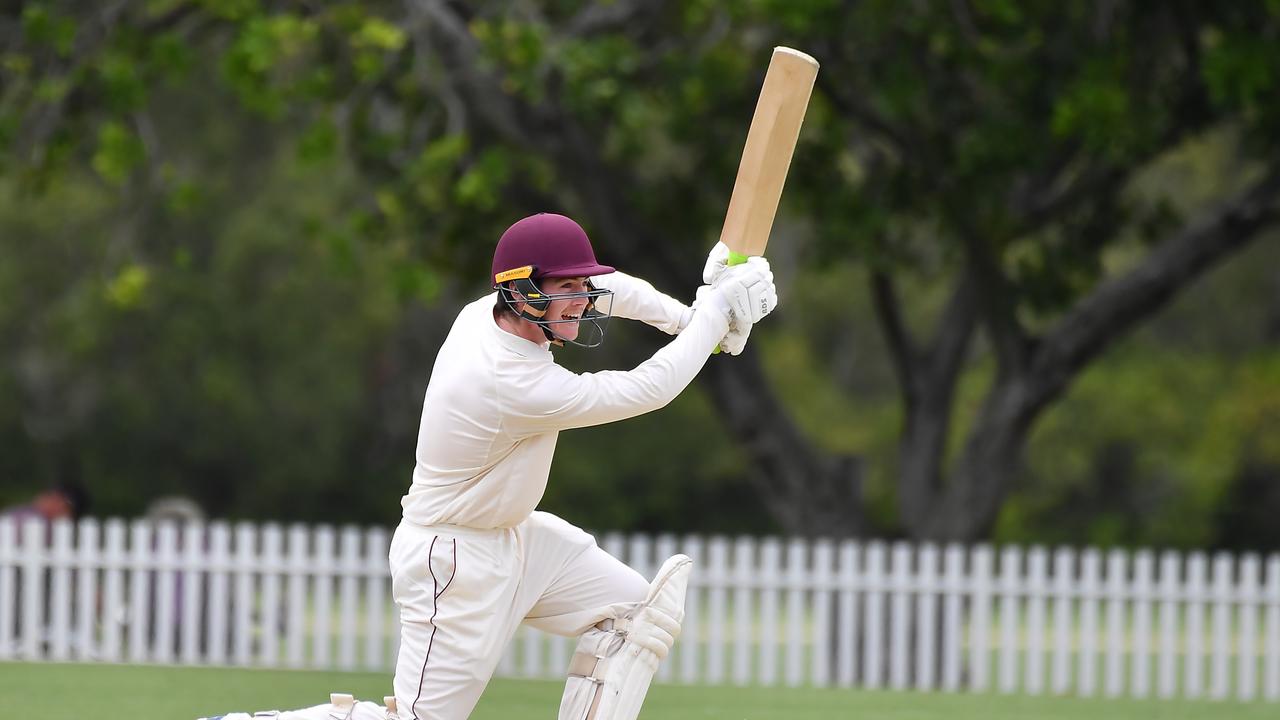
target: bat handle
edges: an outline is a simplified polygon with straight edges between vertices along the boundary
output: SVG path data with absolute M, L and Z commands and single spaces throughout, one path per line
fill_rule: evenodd
M 750 256 L 740 253 L 734 251 L 730 251 L 727 261 L 727 265 L 730 266 L 745 264 L 748 260 Z M 718 345 L 713 351 L 713 354 L 717 354 L 721 353 L 721 349 Z

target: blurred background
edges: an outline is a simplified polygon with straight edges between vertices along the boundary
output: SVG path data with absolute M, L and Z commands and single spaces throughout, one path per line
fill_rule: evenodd
M 153 0 L 145 2 L 4 2 L 0 23 L 0 503 L 15 509 L 55 486 L 76 495 L 58 511 L 133 517 L 176 495 L 208 518 L 394 524 L 411 475 L 420 405 L 437 347 L 460 305 L 486 291 L 489 254 L 504 227 L 532 211 L 566 212 L 588 228 L 601 258 L 689 301 L 706 251 L 717 237 L 770 48 L 788 44 L 817 56 L 822 68 L 769 248 L 783 303 L 742 357 L 713 357 L 693 387 L 668 409 L 627 423 L 564 434 L 543 508 L 595 529 L 1268 550 L 1280 541 L 1280 250 L 1275 223 L 1280 179 L 1280 3 L 877 2 L 296 2 Z M 574 370 L 631 367 L 667 340 L 645 326 L 615 321 L 603 349 L 557 351 Z

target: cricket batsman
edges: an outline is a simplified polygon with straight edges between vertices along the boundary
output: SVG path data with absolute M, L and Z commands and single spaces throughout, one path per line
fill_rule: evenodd
M 775 308 L 777 300 L 771 271 L 762 257 L 726 269 L 722 250 L 707 265 L 708 287 L 691 309 L 645 282 L 597 262 L 588 234 L 569 217 L 542 213 L 518 221 L 501 236 L 494 253 L 491 278 L 495 292 L 464 307 L 440 349 L 425 396 L 412 484 L 402 501 L 403 517 L 389 548 L 394 596 L 401 612 L 401 646 L 393 685 L 399 715 L 414 720 L 462 720 L 469 715 L 521 622 L 550 633 L 581 638 L 570 664 L 560 720 L 634 720 L 653 674 L 679 634 L 691 560 L 681 554 L 666 560 L 651 583 L 597 546 L 593 536 L 553 515 L 535 510 L 544 493 L 559 432 L 626 419 L 664 407 L 688 385 L 732 327 L 738 336 L 725 342 L 731 352 L 739 351 L 749 327 Z M 595 347 L 603 340 L 603 323 L 611 316 L 642 321 L 676 337 L 634 370 L 575 374 L 557 364 L 551 348 L 569 343 Z
M 546 213 L 520 219 L 501 236 L 493 256 L 491 293 L 463 307 L 438 353 L 425 395 L 411 486 L 402 500 L 403 516 L 389 548 L 393 595 L 401 616 L 401 643 L 387 716 L 407 720 L 463 720 L 470 715 L 520 623 L 580 640 L 569 664 L 559 720 L 635 720 L 656 669 L 679 635 L 692 560 L 680 554 L 667 560 L 651 582 L 599 547 L 592 536 L 559 517 L 535 509 L 544 495 L 559 431 L 618 421 L 662 408 L 688 386 L 718 345 L 733 355 L 741 351 L 752 326 L 777 306 L 773 275 L 763 257 L 728 267 L 728 249 L 718 243 L 708 260 L 694 308 L 657 291 L 651 284 L 597 262 L 588 234 L 569 217 Z M 552 349 L 568 343 L 591 347 L 601 344 L 609 317 L 639 320 L 676 337 L 633 370 L 574 373 L 557 364 Z M 359 718 L 360 702 L 348 717 Z

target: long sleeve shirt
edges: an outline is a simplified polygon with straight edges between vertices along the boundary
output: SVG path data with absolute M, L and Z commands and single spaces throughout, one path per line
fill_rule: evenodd
M 533 343 L 499 328 L 493 315 L 496 295 L 489 295 L 467 305 L 458 316 L 439 351 L 425 395 L 412 483 L 402 502 L 404 518 L 420 525 L 451 524 L 479 528 L 514 527 L 537 507 L 545 491 L 559 431 L 602 424 L 636 416 L 665 406 L 691 382 L 729 327 L 723 310 L 707 306 L 695 312 L 641 280 L 617 272 L 594 279 L 597 285 L 614 291 L 611 310 L 615 317 L 641 320 L 669 333 L 680 332 L 670 343 L 632 370 L 575 373 L 556 364 L 547 343 Z

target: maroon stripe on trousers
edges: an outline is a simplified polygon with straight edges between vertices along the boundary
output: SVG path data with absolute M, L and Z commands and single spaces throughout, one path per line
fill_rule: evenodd
M 417 707 L 422 695 L 422 691 L 425 678 L 425 673 L 437 629 L 435 619 L 438 612 L 438 600 L 451 584 L 457 573 L 457 564 L 456 539 L 453 540 L 453 553 L 454 572 L 443 588 L 440 587 L 432 565 L 434 546 L 439 537 L 437 534 L 433 539 L 428 551 L 427 564 L 433 580 L 433 611 L 430 621 L 432 625 L 432 631 L 420 674 L 419 689 L 411 708 L 413 720 L 420 720 L 417 714 Z

